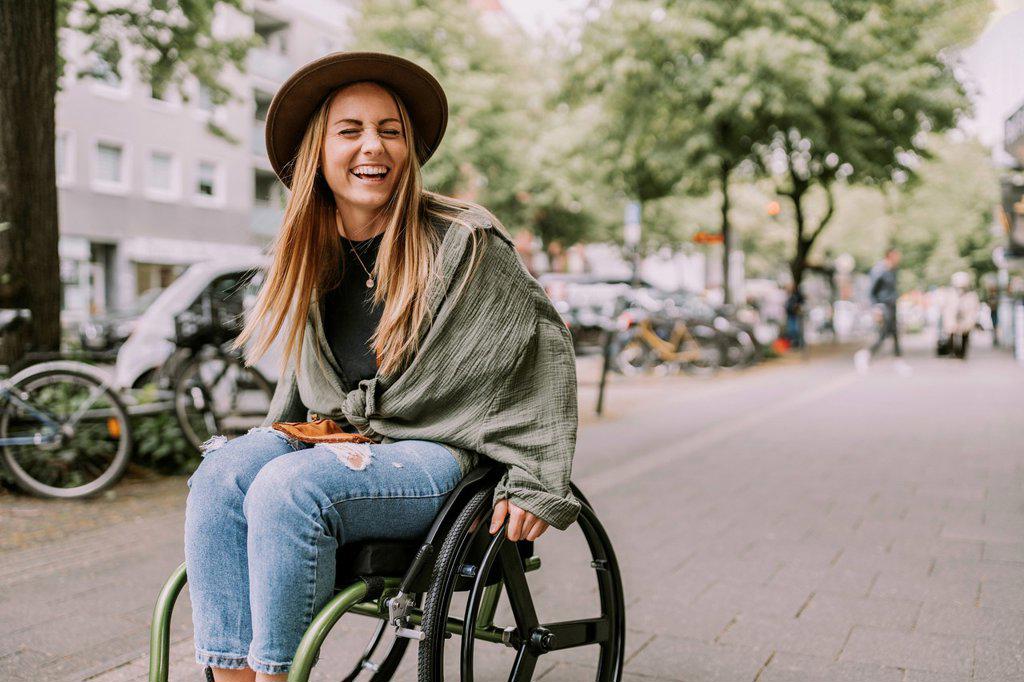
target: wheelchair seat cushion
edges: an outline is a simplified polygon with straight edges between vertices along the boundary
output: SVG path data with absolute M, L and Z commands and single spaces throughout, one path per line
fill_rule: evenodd
M 336 585 L 340 587 L 346 585 L 361 576 L 401 577 L 410 566 L 423 540 L 404 541 L 390 540 L 371 540 L 342 546 L 337 551 Z

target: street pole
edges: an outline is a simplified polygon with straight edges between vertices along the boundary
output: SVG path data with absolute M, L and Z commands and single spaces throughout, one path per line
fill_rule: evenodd
M 623 232 L 625 246 L 631 255 L 632 265 L 632 286 L 638 287 L 640 283 L 640 270 L 639 247 L 641 236 L 642 204 L 637 201 L 630 201 L 626 203 Z

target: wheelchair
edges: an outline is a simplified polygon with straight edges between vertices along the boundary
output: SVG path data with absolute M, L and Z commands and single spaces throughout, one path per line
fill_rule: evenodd
M 518 682 L 534 679 L 539 660 L 548 653 L 581 647 L 597 647 L 595 681 L 608 682 L 621 681 L 625 646 L 625 608 L 621 576 L 611 543 L 588 501 L 573 483 L 570 488 L 582 506 L 577 522 L 589 549 L 600 613 L 594 617 L 541 623 L 525 575 L 542 567 L 531 541 L 507 541 L 507 518 L 501 530 L 493 536 L 488 532 L 493 492 L 504 468 L 486 464 L 469 472 L 452 492 L 423 540 L 409 542 L 369 541 L 339 547 L 334 594 L 309 625 L 300 642 L 287 679 L 291 682 L 307 682 L 325 639 L 342 615 L 350 612 L 380 620 L 363 654 L 342 682 L 353 682 L 359 678 L 380 682 L 392 679 L 411 641 L 418 641 L 418 680 L 425 682 L 459 679 L 466 682 L 474 680 L 474 662 L 480 660 L 478 649 L 508 647 L 505 658 L 514 658 L 507 679 Z M 187 580 L 183 563 L 165 584 L 156 602 L 151 631 L 149 682 L 167 682 L 171 616 L 174 604 Z M 501 592 L 506 594 L 513 623 L 504 626 L 494 623 Z M 457 592 L 465 602 L 464 615 L 449 615 Z M 393 630 L 390 647 L 379 647 L 388 629 Z

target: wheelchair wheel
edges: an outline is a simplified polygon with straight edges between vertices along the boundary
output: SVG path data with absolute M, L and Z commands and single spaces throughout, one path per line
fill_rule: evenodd
M 473 682 L 475 661 L 487 660 L 489 680 L 494 676 L 491 666 L 496 658 L 477 656 L 509 650 L 507 679 L 517 681 L 532 680 L 539 661 L 547 653 L 585 646 L 598 647 L 595 679 L 599 682 L 616 682 L 621 679 L 624 659 L 625 611 L 621 579 L 609 539 L 589 505 L 584 502 L 577 522 L 590 550 L 590 566 L 595 572 L 601 614 L 596 617 L 540 624 L 526 578 L 526 564 L 516 543 L 506 541 L 504 528 L 494 536 L 488 534 L 492 490 L 485 490 L 473 497 L 454 523 L 438 554 L 425 602 L 422 624 L 424 637 L 419 646 L 419 681 L 438 682 L 447 678 Z M 482 605 L 488 600 L 487 592 L 501 589 L 507 598 L 515 624 L 507 627 L 495 626 L 492 622 L 494 607 Z M 454 592 L 468 589 L 463 619 L 450 614 Z M 481 559 L 471 555 L 474 547 L 487 546 Z

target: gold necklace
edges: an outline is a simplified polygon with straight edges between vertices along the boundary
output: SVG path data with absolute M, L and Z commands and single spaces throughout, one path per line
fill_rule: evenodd
M 352 241 L 348 239 L 346 231 L 345 237 L 347 241 L 349 241 L 351 251 L 356 256 L 357 260 L 362 268 L 366 273 L 368 278 L 365 283 L 366 288 L 373 288 L 375 284 L 373 276 L 370 270 L 367 269 L 360 256 L 356 247 L 352 245 Z M 371 221 L 364 225 L 364 228 L 375 220 L 379 216 L 375 216 Z M 340 212 L 336 207 L 336 213 L 340 219 Z M 342 220 L 342 229 L 344 232 L 344 223 Z

